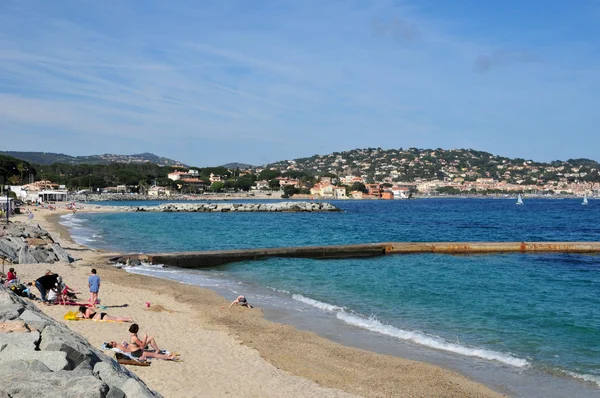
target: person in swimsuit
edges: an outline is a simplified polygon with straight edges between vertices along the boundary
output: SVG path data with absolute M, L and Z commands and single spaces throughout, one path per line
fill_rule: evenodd
M 247 301 L 245 297 L 246 296 L 240 295 L 230 304 L 229 308 L 230 308 L 234 305 L 244 306 L 248 308 L 253 308 Z
M 97 320 L 112 321 L 129 322 L 133 322 L 133 319 L 130 317 L 117 317 L 111 316 L 104 312 L 99 313 L 94 311 L 92 308 L 84 306 L 80 306 L 79 311 L 82 315 L 83 318 Z
M 141 340 L 138 336 L 139 328 L 138 324 L 134 323 L 129 327 L 130 337 L 130 344 L 138 347 L 144 349 L 149 345 L 157 352 L 162 351 L 158 347 L 153 336 L 148 336 L 146 333 Z
M 173 354 L 162 354 L 158 352 L 150 351 L 141 349 L 138 345 L 132 344 L 127 344 L 125 341 L 123 344 L 119 344 L 115 341 L 111 341 L 107 346 L 107 348 L 117 348 L 124 352 L 128 352 L 131 357 L 138 358 L 143 361 L 148 358 L 153 358 L 167 360 L 175 360 L 177 355 Z

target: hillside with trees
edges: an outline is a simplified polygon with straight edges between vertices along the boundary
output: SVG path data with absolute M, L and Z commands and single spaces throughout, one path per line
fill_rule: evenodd
M 36 167 L 30 163 L 13 157 L 0 155 L 0 182 L 4 185 L 19 185 L 34 181 L 37 172 Z
M 39 180 L 48 180 L 74 190 L 94 190 L 126 184 L 132 192 L 144 192 L 153 185 L 168 187 L 181 192 L 197 192 L 192 183 L 184 180 L 173 181 L 166 176 L 174 170 L 198 170 L 195 174 L 204 184 L 204 189 L 219 192 L 226 190 L 238 190 L 247 191 L 258 183 L 265 189 L 283 190 L 285 195 L 290 196 L 296 193 L 307 193 L 322 177 L 328 177 L 333 183 L 347 185 L 349 190 L 365 192 L 365 184 L 380 184 L 385 187 L 401 184 L 417 189 L 417 184 L 447 195 L 468 191 L 479 192 L 485 183 L 487 193 L 520 189 L 544 192 L 566 192 L 584 189 L 596 189 L 591 185 L 600 183 L 600 165 L 595 160 L 579 158 L 564 161 L 558 160 L 547 163 L 521 158 L 510 158 L 470 149 L 396 149 L 366 148 L 275 162 L 267 165 L 244 168 L 242 163 L 228 164 L 235 167 L 190 167 L 182 168 L 145 161 L 116 161 L 105 163 L 91 163 L 84 164 L 67 162 L 46 164 L 50 160 L 45 153 L 31 152 L 29 157 L 46 161 L 40 164 L 6 156 L 0 155 L 0 178 L 13 185 Z M 143 154 L 146 158 L 165 159 L 151 154 Z M 102 157 L 106 161 L 106 155 L 88 157 L 93 160 Z M 286 187 L 292 181 L 294 187 Z M 70 159 L 69 155 L 59 155 Z M 211 175 L 219 178 L 211 180 Z
M 9 156 L 36 164 L 47 165 L 58 163 L 65 164 L 106 164 L 115 163 L 138 164 L 149 163 L 164 166 L 177 166 L 188 167 L 184 163 L 164 157 L 162 157 L 149 153 L 145 153 L 130 155 L 124 155 L 110 154 L 83 156 L 73 156 L 62 154 L 42 152 L 0 151 L 0 154 Z

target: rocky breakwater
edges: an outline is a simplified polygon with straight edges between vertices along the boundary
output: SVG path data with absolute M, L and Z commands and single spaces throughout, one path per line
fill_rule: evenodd
M 161 397 L 161 395 L 149 389 L 138 377 L 122 366 L 114 359 L 95 349 L 81 336 L 43 313 L 33 304 L 15 295 L 0 285 L 0 397 L 33 397 L 37 396 L 58 397 L 109 397 L 113 398 L 132 397 Z
M 14 264 L 19 263 L 24 264 L 47 263 L 53 263 L 57 261 L 73 262 L 74 260 L 60 245 L 53 240 L 50 234 L 39 226 L 22 222 L 12 222 L 0 228 L 0 257 Z
M 290 202 L 282 202 L 278 203 L 184 203 L 174 203 L 162 204 L 158 206 L 141 206 L 129 208 L 129 211 L 164 212 L 331 212 L 340 211 L 338 208 L 328 203 Z

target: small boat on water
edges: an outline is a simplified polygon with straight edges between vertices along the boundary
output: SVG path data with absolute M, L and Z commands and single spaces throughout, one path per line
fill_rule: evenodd
M 584 196 L 583 200 L 582 205 L 588 205 L 588 202 L 587 195 L 584 195 Z
M 523 205 L 523 201 L 522 200 L 521 194 L 518 194 L 516 205 Z

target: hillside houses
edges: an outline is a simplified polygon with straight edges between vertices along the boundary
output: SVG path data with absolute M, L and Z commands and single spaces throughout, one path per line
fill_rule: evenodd
M 44 181 L 37 182 L 35 187 L 23 188 L 23 191 L 56 190 L 58 185 L 45 179 L 51 178 L 77 191 L 83 190 L 150 193 L 149 188 L 158 185 L 151 193 L 164 196 L 166 192 L 179 193 L 201 193 L 212 188 L 216 192 L 285 190 L 288 195 L 305 194 L 325 198 L 359 197 L 369 198 L 389 196 L 397 198 L 412 195 L 463 194 L 493 194 L 523 192 L 549 195 L 560 193 L 580 196 L 598 194 L 600 187 L 600 165 L 595 161 L 588 159 L 570 159 L 566 161 L 538 162 L 527 159 L 512 159 L 480 151 L 468 149 L 401 149 L 365 148 L 289 160 L 284 160 L 266 165 L 228 168 L 224 166 L 203 168 L 171 167 L 161 170 L 129 170 L 125 173 L 105 172 L 96 176 L 87 171 L 78 175 L 71 174 L 62 167 L 46 170 Z M 122 190 L 121 184 L 129 184 Z
M 385 185 L 389 188 L 399 183 L 414 183 L 412 190 L 423 194 L 434 193 L 442 187 L 451 187 L 462 192 L 486 192 L 490 191 L 551 193 L 556 192 L 571 193 L 577 195 L 590 194 L 598 191 L 600 182 L 599 167 L 597 162 L 584 159 L 543 163 L 520 159 L 510 159 L 484 152 L 466 149 L 448 150 L 441 149 L 429 150 L 421 150 L 414 148 L 384 150 L 380 148 L 366 148 L 307 158 L 296 159 L 295 169 L 314 175 L 331 174 L 339 176 L 339 183 L 346 186 L 352 186 L 353 181 L 364 183 Z M 277 162 L 270 167 L 278 167 Z

